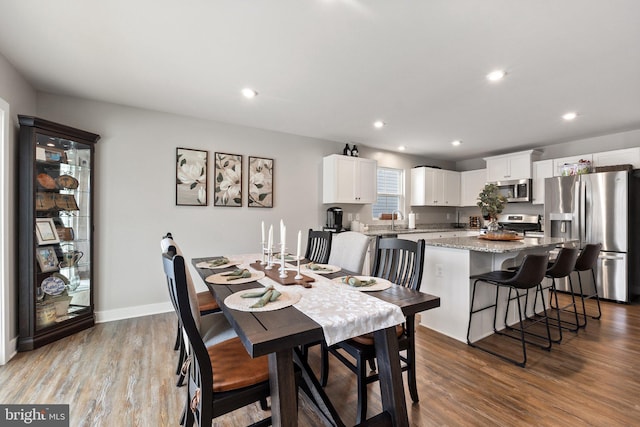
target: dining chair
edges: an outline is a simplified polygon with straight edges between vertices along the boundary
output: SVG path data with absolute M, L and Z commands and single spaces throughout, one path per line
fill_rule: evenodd
M 332 239 L 331 248 L 328 263 L 342 268 L 353 273 L 361 274 L 363 269 L 364 262 L 370 241 L 368 236 L 358 232 L 346 231 L 348 232 L 336 233 Z
M 329 231 L 315 231 L 309 228 L 307 246 L 305 256 L 306 259 L 312 262 L 323 264 L 328 264 L 331 250 L 332 238 L 333 233 Z
M 218 342 L 237 336 L 232 327 L 221 312 L 217 303 L 209 291 L 197 293 L 191 275 L 186 269 L 186 282 L 188 287 L 189 295 L 192 301 L 192 306 L 199 308 L 192 313 L 202 338 L 206 345 L 212 345 Z M 177 386 L 182 386 L 185 376 L 185 372 L 183 366 L 188 357 L 188 349 L 184 340 L 184 332 L 178 316 L 176 339 L 174 350 L 179 350 L 179 356 L 175 374 L 178 375 Z M 163 253 L 168 253 L 172 255 L 182 255 L 181 251 L 173 239 L 170 232 L 162 238 L 161 247 Z M 205 299 L 199 295 L 207 293 L 215 305 L 215 310 L 213 305 L 208 303 L 202 304 Z M 169 292 L 174 309 L 177 313 L 177 303 L 173 298 L 173 294 Z
M 542 294 L 542 287 L 541 283 L 547 270 L 548 260 L 548 254 L 527 254 L 520 267 L 514 271 L 506 271 L 498 270 L 471 276 L 470 280 L 474 280 L 472 288 L 472 294 L 467 333 L 467 343 L 471 346 L 501 358 L 524 368 L 527 360 L 526 343 L 534 344 L 545 350 L 551 350 L 552 341 L 544 297 L 542 300 L 544 316 L 525 325 L 526 312 L 522 310 L 521 297 L 525 298 L 525 311 L 529 290 L 535 288 Z M 504 353 L 481 344 L 471 341 L 471 326 L 474 315 L 490 309 L 494 310 L 493 329 L 495 334 L 519 340 L 522 348 L 522 360 L 517 360 Z M 496 287 L 494 303 L 476 308 L 476 291 L 478 283 L 484 283 Z M 498 306 L 501 301 L 501 288 L 508 288 L 507 299 L 503 298 L 506 304 L 504 320 L 505 325 L 504 329 L 499 330 L 497 320 Z M 518 310 L 518 327 L 508 325 L 508 308 L 515 299 Z M 544 320 L 546 331 L 546 336 L 526 330 Z M 519 336 L 510 335 L 510 331 L 519 332 Z M 537 341 L 533 341 L 526 337 L 536 337 Z M 540 340 L 545 340 L 543 345 Z
M 376 244 L 373 276 L 388 280 L 394 284 L 416 290 L 420 289 L 423 271 L 425 246 L 425 242 L 423 238 L 415 242 L 396 238 L 384 238 L 376 237 Z M 358 402 L 356 423 L 361 423 L 366 419 L 367 407 L 367 385 L 380 380 L 375 368 L 375 345 L 373 337 L 373 332 L 340 342 L 328 348 L 323 342 L 321 358 L 321 385 L 326 386 L 328 378 L 329 365 L 328 360 L 328 352 L 333 355 L 357 375 Z M 418 402 L 419 398 L 417 390 L 415 363 L 415 315 L 406 316 L 405 323 L 397 326 L 396 331 L 400 352 L 401 370 L 407 372 L 407 379 L 410 395 L 413 402 Z M 367 375 L 366 369 L 368 363 L 372 371 Z M 343 352 L 348 354 L 352 358 L 347 357 Z
M 262 409 L 266 409 L 266 399 L 270 394 L 268 360 L 266 356 L 251 358 L 237 336 L 209 346 L 205 345 L 197 326 L 196 315 L 199 311 L 189 293 L 188 276 L 183 256 L 176 254 L 163 253 L 164 269 L 172 296 L 172 300 L 176 301 L 177 311 L 185 336 L 185 342 L 188 347 L 190 356 L 188 360 L 187 391 L 183 421 L 185 426 L 192 426 L 195 420 L 198 426 L 212 426 L 212 419 L 259 401 Z M 258 426 L 271 425 L 271 418 L 267 417 L 253 425 Z

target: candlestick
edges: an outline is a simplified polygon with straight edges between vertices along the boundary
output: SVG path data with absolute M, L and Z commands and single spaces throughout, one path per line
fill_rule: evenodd
M 285 246 L 284 242 L 282 243 L 281 244 L 281 252 L 280 250 L 281 256 L 281 262 L 280 273 L 279 277 L 282 278 L 287 278 L 287 274 L 285 266 Z
M 280 242 L 283 243 L 285 242 L 285 227 L 282 219 L 281 218 L 280 225 Z
M 262 221 L 261 224 L 261 240 L 263 243 L 264 246 L 265 238 L 265 230 L 264 221 Z
M 300 229 L 298 233 L 297 248 L 297 258 L 300 259 L 301 253 L 301 231 Z

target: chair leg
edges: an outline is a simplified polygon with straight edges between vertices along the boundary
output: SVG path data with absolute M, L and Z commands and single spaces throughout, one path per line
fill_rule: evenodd
M 408 366 L 407 373 L 407 378 L 408 386 L 411 398 L 414 403 L 417 403 L 419 400 L 417 385 L 415 363 L 415 349 L 413 344 L 409 344 L 407 351 L 407 362 Z
M 260 402 L 260 406 L 262 410 L 266 411 L 270 409 L 266 398 L 261 398 L 259 402 Z
M 373 359 L 369 359 L 368 362 L 370 369 L 372 372 L 376 372 L 377 371 L 376 362 L 375 364 L 375 359 L 371 358 Z
M 328 379 L 329 365 L 329 361 L 328 348 L 326 342 L 323 340 L 321 344 L 321 373 L 320 378 L 321 376 L 320 383 L 323 388 L 327 385 Z
M 358 370 L 357 379 L 358 396 L 357 411 L 356 424 L 359 424 L 365 420 L 366 420 L 367 408 L 367 384 L 366 380 L 367 376 L 366 371 L 366 361 L 358 358 L 357 363 L 357 372 Z
M 562 340 L 562 331 L 560 314 L 560 310 L 558 302 L 558 297 L 555 285 L 555 277 L 552 281 L 552 287 L 550 288 L 549 301 L 550 310 L 555 310 L 557 318 L 558 325 L 558 332 L 559 336 L 557 340 L 551 340 L 555 343 L 560 343 Z M 553 307 L 552 300 L 552 293 L 555 300 L 555 307 Z
M 176 337 L 174 345 L 174 351 L 180 350 L 179 349 L 181 344 L 182 338 L 182 332 L 179 324 L 178 322 L 177 328 Z

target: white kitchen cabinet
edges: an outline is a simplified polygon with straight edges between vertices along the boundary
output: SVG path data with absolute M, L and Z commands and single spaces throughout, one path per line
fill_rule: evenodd
M 411 206 L 458 206 L 460 199 L 460 176 L 459 172 L 445 170 L 425 167 L 411 168 Z
M 553 159 L 545 160 L 533 162 L 532 166 L 533 180 L 532 184 L 533 186 L 532 190 L 533 190 L 532 204 L 544 204 L 545 183 L 545 179 L 554 176 Z
M 532 176 L 532 161 L 538 159 L 539 152 L 532 150 L 490 157 L 484 158 L 487 166 L 487 182 L 495 182 L 509 180 L 530 179 Z
M 482 191 L 487 181 L 487 173 L 486 169 L 478 169 L 480 170 L 465 171 L 460 173 L 461 182 L 461 191 L 460 189 L 461 197 L 460 206 L 476 206 L 479 193 Z
M 356 157 L 345 156 L 335 154 L 323 158 L 323 203 L 345 203 L 358 204 L 375 203 L 377 195 L 377 162 L 373 160 Z
M 590 162 L 593 164 L 593 154 L 582 154 L 584 155 L 579 155 L 560 158 L 553 159 L 553 170 L 554 176 L 562 176 L 562 172 L 564 164 L 572 164 L 579 163 L 580 160 L 585 160 Z
M 595 153 L 593 155 L 593 166 L 595 167 L 612 166 L 626 164 L 631 164 L 634 169 L 640 168 L 640 147 L 634 147 L 632 148 L 622 149 L 603 152 Z

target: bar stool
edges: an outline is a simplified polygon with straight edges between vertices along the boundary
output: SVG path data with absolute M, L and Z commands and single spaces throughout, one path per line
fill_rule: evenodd
M 595 297 L 597 303 L 598 315 L 590 317 L 596 320 L 600 319 L 602 315 L 595 273 L 595 269 L 599 254 L 603 245 L 599 243 L 597 244 L 587 244 L 580 254 L 575 264 L 574 272 L 577 271 L 580 292 L 581 296 L 584 323 L 581 327 L 586 327 L 587 321 L 587 317 L 585 304 L 585 300 L 591 299 Z M 591 272 L 594 288 L 594 293 L 586 296 L 584 294 L 581 279 L 581 272 L 590 270 Z
M 578 252 L 578 248 L 572 248 L 564 247 L 559 251 L 558 255 L 553 263 L 549 263 L 544 277 L 551 279 L 551 285 L 545 287 L 541 285 L 540 290 L 541 294 L 544 289 L 549 289 L 549 304 L 550 308 L 556 311 L 556 319 L 551 319 L 557 322 L 558 331 L 559 335 L 558 339 L 552 341 L 558 343 L 562 341 L 562 328 L 575 332 L 580 327 L 578 319 L 577 308 L 571 277 L 571 273 L 575 268 Z M 569 280 L 570 290 L 572 301 L 571 303 L 561 308 L 559 306 L 556 285 L 556 279 L 565 278 L 566 276 Z M 573 312 L 575 316 L 575 323 L 561 319 L 560 313 L 566 310 L 573 305 Z M 536 299 L 534 303 L 534 315 L 537 315 L 538 290 L 536 292 Z M 555 301 L 555 308 L 552 304 L 552 294 Z M 544 306 L 544 293 L 541 297 Z
M 534 288 L 542 292 L 541 284 L 546 272 L 548 261 L 548 254 L 530 254 L 525 256 L 521 267 L 515 271 L 494 271 L 478 275 L 471 276 L 470 279 L 474 280 L 467 335 L 467 344 L 513 363 L 524 368 L 527 360 L 526 349 L 526 343 L 537 345 L 542 349 L 550 350 L 552 344 L 548 319 L 544 299 L 542 299 L 543 308 L 545 315 L 533 322 L 525 326 L 522 308 L 520 299 L 525 296 L 525 310 L 528 299 L 528 290 Z M 494 318 L 493 325 L 494 333 L 521 341 L 523 358 L 520 362 L 490 349 L 471 342 L 470 337 L 470 332 L 473 315 L 492 308 L 494 309 Z M 494 303 L 485 307 L 474 309 L 474 304 L 476 296 L 476 290 L 478 282 L 483 282 L 497 287 Z M 509 289 L 507 300 L 507 309 L 505 315 L 505 329 L 521 332 L 519 337 L 497 330 L 497 316 L 500 290 L 501 286 Z M 517 303 L 519 320 L 519 329 L 507 325 L 508 306 L 514 299 Z M 546 337 L 526 330 L 525 329 L 544 320 L 546 331 Z M 545 345 L 530 341 L 525 338 L 525 334 L 547 340 Z M 511 296 L 514 291 L 516 296 Z

